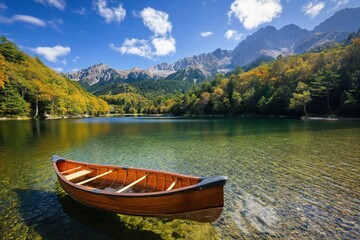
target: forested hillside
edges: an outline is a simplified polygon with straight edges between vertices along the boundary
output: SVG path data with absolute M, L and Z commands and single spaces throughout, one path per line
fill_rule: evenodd
M 75 82 L 68 79 L 45 66 L 37 57 L 33 58 L 28 56 L 21 51 L 12 43 L 3 37 L 0 44 L 0 117 L 29 117 L 38 118 L 104 114 L 110 110 L 114 113 L 159 113 L 179 115 L 284 115 L 288 116 L 321 115 L 360 116 L 360 32 L 351 35 L 343 44 L 327 46 L 314 52 L 286 57 L 279 56 L 277 60 L 263 64 L 246 72 L 239 67 L 230 75 L 226 76 L 219 74 L 211 81 L 206 81 L 198 85 L 194 84 L 187 92 L 175 82 L 166 85 L 164 81 L 148 81 L 135 87 L 124 83 L 113 88 L 107 87 L 98 92 L 100 99 L 87 92 Z
M 173 99 L 174 104 L 169 111 L 174 114 L 214 114 L 237 115 L 245 114 L 284 115 L 330 115 L 334 114 L 348 116 L 360 116 L 360 38 L 353 38 L 351 44 L 347 46 L 340 46 L 317 53 L 310 53 L 286 57 L 279 56 L 277 60 L 260 66 L 244 73 L 239 67 L 236 73 L 228 77 L 219 74 L 212 82 L 206 82 L 199 86 L 194 86 L 187 94 L 179 95 Z
M 0 117 L 29 117 L 36 118 L 93 115 L 105 114 L 109 111 L 109 107 L 107 103 L 87 92 L 75 82 L 68 79 L 64 76 L 57 73 L 43 64 L 38 57 L 33 58 L 27 55 L 17 48 L 16 45 L 9 41 L 4 37 L 0 37 Z
M 351 35 L 352 40 L 348 39 L 344 44 L 330 47 L 321 52 L 314 52 L 286 57 L 279 56 L 277 60 L 262 65 L 245 72 L 239 67 L 230 76 L 218 75 L 211 82 L 206 81 L 200 85 L 193 85 L 191 89 L 184 94 L 180 93 L 169 97 L 164 95 L 151 99 L 147 99 L 140 95 L 133 93 L 123 93 L 111 96 L 101 96 L 113 106 L 113 110 L 117 109 L 121 112 L 163 113 L 179 115 L 283 115 L 291 116 L 312 115 L 327 115 L 360 116 L 360 40 L 359 33 Z

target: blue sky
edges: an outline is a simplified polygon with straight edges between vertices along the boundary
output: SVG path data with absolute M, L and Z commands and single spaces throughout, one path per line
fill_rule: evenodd
M 112 67 L 120 69 L 130 69 L 134 67 L 147 68 L 159 63 L 165 62 L 172 63 L 181 58 L 197 54 L 210 52 L 218 48 L 231 50 L 248 35 L 267 25 L 272 25 L 279 29 L 285 25 L 292 23 L 309 30 L 332 15 L 340 9 L 360 6 L 360 0 L 157 0 L 121 0 L 0 0 L 0 34 L 5 36 L 14 42 L 30 55 L 37 55 L 50 67 L 58 71 L 67 72 L 85 68 L 98 63 L 105 63 Z

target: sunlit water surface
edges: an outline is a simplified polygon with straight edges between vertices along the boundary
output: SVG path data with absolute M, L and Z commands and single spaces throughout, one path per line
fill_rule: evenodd
M 142 118 L 104 118 L 40 121 L 0 121 L 0 239 L 7 239 L 169 239 L 176 238 L 199 239 L 296 239 L 300 238 L 321 239 L 360 239 L 360 122 L 342 121 L 328 121 L 221 119 Z M 160 220 L 153 218 L 132 217 L 91 209 L 75 202 L 66 195 L 57 182 L 50 160 L 52 153 L 72 159 L 88 162 L 157 169 L 200 176 L 226 175 L 229 179 L 225 189 L 225 207 L 221 218 L 213 224 L 208 224 L 179 220 Z

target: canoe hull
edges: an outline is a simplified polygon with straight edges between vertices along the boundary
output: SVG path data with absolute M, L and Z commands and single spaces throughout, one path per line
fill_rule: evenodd
M 185 219 L 203 222 L 212 222 L 218 219 L 222 212 L 224 203 L 223 194 L 223 186 L 219 186 L 211 188 L 199 189 L 189 189 L 185 191 L 175 193 L 163 194 L 156 196 L 131 197 L 127 196 L 106 194 L 94 191 L 87 191 L 74 186 L 65 182 L 62 178 L 58 177 L 58 181 L 64 190 L 70 197 L 79 202 L 90 207 L 111 211 L 116 213 L 140 216 L 156 217 L 178 219 Z
M 161 171 L 157 171 L 148 169 L 132 168 L 117 166 L 84 163 L 65 159 L 58 156 L 53 156 L 52 161 L 59 183 L 68 195 L 75 200 L 85 205 L 92 207 L 122 214 L 157 217 L 186 219 L 204 222 L 212 222 L 220 217 L 224 203 L 224 188 L 227 178 L 224 176 L 217 176 L 204 178 Z

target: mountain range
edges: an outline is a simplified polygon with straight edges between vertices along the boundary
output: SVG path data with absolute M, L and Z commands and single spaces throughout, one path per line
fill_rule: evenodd
M 225 73 L 234 70 L 237 66 L 241 66 L 245 68 L 258 66 L 261 62 L 269 61 L 281 55 L 300 54 L 328 43 L 338 43 L 346 39 L 350 33 L 360 29 L 360 8 L 352 8 L 338 11 L 334 15 L 318 25 L 312 30 L 303 29 L 293 23 L 285 26 L 280 29 L 270 26 L 262 28 L 250 35 L 236 46 L 234 50 L 224 50 L 219 48 L 212 52 L 183 58 L 171 64 L 167 63 L 158 64 L 146 70 L 135 68 L 128 70 L 118 70 L 110 67 L 105 64 L 97 64 L 82 70 L 65 74 L 71 79 L 77 81 L 83 86 L 94 91 L 99 85 L 99 87 L 116 83 L 129 83 L 138 82 L 144 80 L 161 80 L 159 79 L 193 82 L 199 82 L 212 77 L 219 72 Z

